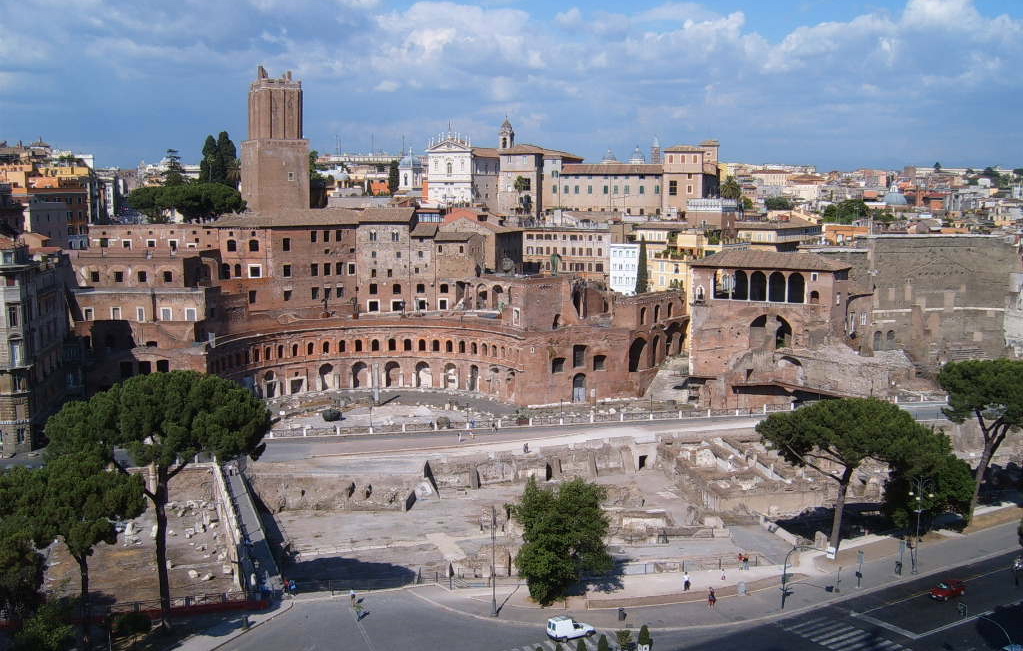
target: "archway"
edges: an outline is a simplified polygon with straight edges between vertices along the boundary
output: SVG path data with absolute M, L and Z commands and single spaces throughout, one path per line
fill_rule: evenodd
M 505 382 L 506 390 L 506 396 L 510 401 L 514 396 L 515 390 L 515 386 L 516 374 L 514 370 L 509 370 L 507 373 Z
M 754 319 L 750 324 L 748 346 L 752 350 L 764 348 L 767 345 L 765 340 L 767 325 L 767 315 L 761 315 Z
M 745 271 L 737 270 L 734 274 L 734 286 L 732 294 L 732 300 L 749 300 L 749 279 Z
M 318 373 L 320 386 L 320 390 L 329 390 L 334 388 L 334 379 L 332 373 L 334 369 L 333 364 L 326 363 L 321 365 Z
M 661 338 L 659 334 L 652 339 L 649 351 L 649 367 L 655 367 L 659 364 L 660 360 L 658 356 L 660 352 L 661 342 Z
M 646 340 L 640 337 L 633 341 L 631 345 L 630 344 L 628 367 L 629 372 L 635 372 L 639 370 L 640 365 L 645 346 L 646 346 Z
M 582 373 L 578 373 L 573 377 L 572 384 L 572 401 L 578 403 L 586 402 L 587 398 L 586 393 L 586 375 Z
M 784 319 L 780 317 L 776 317 L 776 319 L 779 324 L 775 331 L 775 348 L 785 348 L 791 346 L 792 334 L 792 330 L 790 324 Z
M 760 271 L 754 271 L 750 280 L 750 291 L 749 300 L 754 301 L 765 301 L 767 298 L 767 279 L 764 273 Z
M 458 390 L 458 375 L 456 365 L 449 363 L 444 366 L 444 389 L 454 390 Z
M 351 388 L 365 388 L 369 386 L 369 370 L 367 364 L 359 362 L 352 366 L 351 371 Z
M 788 277 L 788 302 L 793 303 L 803 303 L 805 291 L 805 279 L 801 273 L 795 272 Z
M 475 392 L 479 391 L 479 370 L 477 365 L 471 365 L 469 369 L 469 375 L 467 385 L 467 389 L 470 391 Z
M 277 394 L 277 382 L 275 374 L 273 371 L 267 371 L 264 375 L 263 379 L 264 389 L 264 396 L 267 398 L 274 398 Z
M 502 309 L 505 303 L 504 289 L 498 285 L 492 286 L 492 307 L 498 310 Z
M 785 302 L 786 285 L 785 276 L 780 272 L 776 271 L 770 274 L 768 284 L 769 302 Z
M 420 388 L 432 388 L 433 383 L 432 378 L 432 371 L 429 364 L 426 362 L 419 362 L 415 368 L 416 386 Z
M 400 364 L 394 361 L 388 361 L 384 367 L 384 377 L 385 387 L 391 387 L 402 386 L 402 378 Z

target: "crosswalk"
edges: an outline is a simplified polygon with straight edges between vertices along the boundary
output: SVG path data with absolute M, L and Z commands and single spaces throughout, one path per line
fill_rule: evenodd
M 875 634 L 828 617 L 817 617 L 807 620 L 796 620 L 779 622 L 778 627 L 833 651 L 899 651 L 907 648 L 890 640 L 880 637 Z
M 600 630 L 599 628 L 593 636 L 568 640 L 564 642 L 560 643 L 562 651 L 576 651 L 579 639 L 582 640 L 587 651 L 596 651 L 601 634 L 606 635 L 611 648 L 617 648 L 615 632 L 610 630 Z M 536 643 L 508 649 L 505 651 L 535 651 L 540 648 L 544 651 L 554 651 L 556 647 L 556 643 L 548 638 L 546 638 Z M 632 641 L 635 642 L 639 631 L 633 631 Z

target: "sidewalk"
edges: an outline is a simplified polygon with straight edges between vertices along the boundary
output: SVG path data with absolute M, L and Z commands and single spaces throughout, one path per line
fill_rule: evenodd
M 622 576 L 605 589 L 592 587 L 585 593 L 542 609 L 530 600 L 525 584 L 497 587 L 496 594 L 500 622 L 542 628 L 547 618 L 566 613 L 599 628 L 636 628 L 645 623 L 654 631 L 730 626 L 780 618 L 942 571 L 946 567 L 961 565 L 1020 549 L 1016 531 L 1021 509 L 1014 507 L 978 510 L 977 528 L 970 527 L 965 534 L 931 532 L 918 549 L 919 573 L 913 576 L 907 550 L 901 577 L 893 573 L 899 553 L 899 540 L 878 536 L 867 536 L 844 542 L 836 560 L 828 560 L 822 551 L 792 552 L 788 571 L 790 592 L 783 612 L 780 603 L 781 565 L 752 567 L 748 570 L 700 571 L 690 573 L 692 585 L 690 592 L 682 592 L 681 573 L 669 573 Z M 491 588 L 449 590 L 446 586 L 431 584 L 407 588 L 409 593 L 442 609 L 492 621 L 492 592 Z M 212 650 L 245 633 L 238 620 L 221 622 L 175 647 L 189 651 Z M 250 626 L 258 626 L 305 601 L 331 598 L 329 594 L 311 594 L 287 599 L 268 612 L 249 615 Z M 711 586 L 719 599 L 716 608 L 707 608 L 706 596 Z M 859 552 L 863 552 L 861 588 L 856 588 L 855 572 L 859 563 Z M 619 620 L 619 608 L 625 608 L 625 621 Z

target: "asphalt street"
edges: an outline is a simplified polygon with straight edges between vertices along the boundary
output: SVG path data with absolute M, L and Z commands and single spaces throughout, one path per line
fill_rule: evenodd
M 1010 568 L 1015 550 L 980 562 L 971 563 L 781 619 L 745 623 L 728 615 L 732 602 L 719 602 L 724 627 L 701 625 L 654 631 L 656 650 L 717 651 L 721 649 L 768 651 L 829 649 L 833 651 L 889 651 L 912 650 L 975 651 L 998 648 L 1023 639 L 1023 611 L 1019 605 L 1023 592 Z M 358 622 L 345 596 L 298 603 L 288 612 L 226 645 L 225 649 L 247 650 L 281 648 L 315 651 L 342 648 L 357 651 L 436 647 L 457 651 L 553 651 L 554 645 L 544 635 L 542 623 L 524 624 L 455 612 L 425 601 L 409 590 L 366 594 L 364 598 L 365 616 Z M 958 578 L 966 582 L 966 595 L 941 604 L 929 597 L 930 588 L 944 578 Z M 583 642 L 589 651 L 597 647 L 596 635 Z M 599 629 L 614 641 L 614 629 Z M 792 589 L 810 592 L 814 586 L 796 586 Z M 853 592 L 852 580 L 846 579 L 844 589 Z M 565 648 L 576 649 L 574 641 Z
M 457 445 L 458 429 L 437 432 L 420 432 L 412 434 L 394 434 L 266 439 L 267 448 L 260 460 L 268 462 L 281 462 L 327 455 L 406 451 L 414 449 L 450 449 Z M 641 432 L 662 432 L 673 427 L 702 428 L 716 430 L 751 428 L 764 416 L 715 416 L 677 420 L 590 423 L 567 425 L 506 428 L 495 433 L 488 431 L 478 433 L 475 440 L 481 444 L 528 441 L 532 439 L 592 433 L 597 438 L 602 430 L 627 428 Z M 901 407 L 912 414 L 917 420 L 926 421 L 944 418 L 940 410 L 944 403 L 902 403 Z

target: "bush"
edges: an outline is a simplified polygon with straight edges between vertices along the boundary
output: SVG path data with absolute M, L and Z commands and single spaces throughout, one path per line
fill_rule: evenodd
M 599 638 L 597 647 L 597 651 L 610 651 L 610 646 L 608 642 L 607 638 L 605 634 L 601 634 L 600 638 Z
M 451 426 L 451 422 L 449 418 L 445 416 L 441 416 L 436 419 L 436 424 L 439 429 L 449 429 Z
M 641 628 L 639 632 L 638 639 L 638 643 L 641 645 L 646 645 L 648 646 L 652 644 L 652 638 L 649 631 L 648 627 L 645 623 Z
M 63 604 L 43 604 L 33 616 L 25 621 L 23 627 L 14 637 L 14 650 L 19 651 L 62 651 L 71 647 L 74 642 L 74 628 L 65 622 L 69 613 Z
M 129 636 L 133 637 L 140 634 L 148 633 L 151 628 L 151 620 L 145 613 L 139 612 L 127 612 L 118 615 L 114 620 L 113 630 L 117 635 L 122 637 Z
M 342 414 L 338 409 L 329 408 L 331 409 L 324 410 L 321 414 L 322 418 L 327 422 L 331 422 L 338 421 L 342 419 Z
M 580 638 L 577 640 L 576 651 L 588 651 L 588 650 L 583 638 Z

